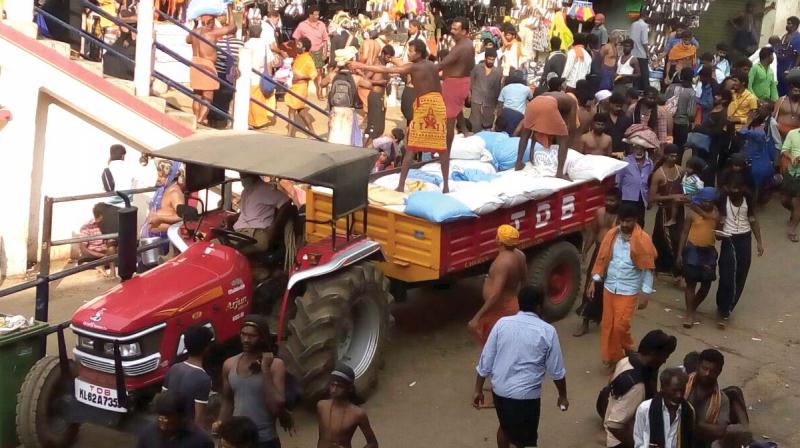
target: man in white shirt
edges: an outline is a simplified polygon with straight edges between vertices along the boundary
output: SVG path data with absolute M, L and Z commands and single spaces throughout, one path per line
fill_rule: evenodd
M 262 29 L 260 37 L 264 42 L 266 49 L 267 59 L 275 66 L 279 65 L 279 61 L 281 57 L 286 57 L 286 54 L 279 48 L 277 39 L 281 24 L 280 16 L 277 10 L 270 10 L 267 15 L 267 16 L 262 19 Z
M 586 47 L 587 39 L 585 34 L 580 33 L 575 35 L 574 43 L 567 53 L 567 58 L 562 77 L 566 79 L 566 84 L 568 88 L 575 89 L 577 81 L 584 79 L 590 73 L 592 61 L 592 54 Z
M 105 192 L 124 191 L 138 188 L 138 182 L 135 175 L 134 170 L 125 163 L 126 148 L 120 144 L 113 144 L 109 150 L 110 155 L 107 168 L 102 171 L 101 179 Z M 102 219 L 99 223 L 100 229 L 103 234 L 118 233 L 118 215 L 119 207 L 123 206 L 124 201 L 120 196 L 114 195 L 105 199 L 104 203 L 101 203 L 101 211 Z M 132 201 L 132 195 L 128 195 L 128 199 Z M 116 243 L 116 240 L 111 240 L 112 245 Z
M 691 447 L 693 442 L 694 424 L 694 410 L 683 397 L 688 378 L 683 369 L 678 367 L 664 370 L 660 376 L 661 391 L 652 399 L 643 401 L 637 409 L 635 418 L 634 433 L 634 448 L 649 448 L 654 446 L 666 448 Z
M 537 445 L 542 382 L 546 373 L 552 378 L 559 394 L 557 404 L 562 411 L 566 411 L 569 406 L 566 387 L 565 370 L 558 336 L 554 327 L 542 320 L 538 315 L 542 309 L 543 294 L 533 287 L 526 286 L 518 293 L 519 312 L 515 315 L 501 318 L 492 329 L 482 352 L 478 365 L 472 405 L 479 410 L 484 404 L 483 386 L 487 377 L 491 377 L 493 400 L 499 423 L 497 438 L 498 446 L 524 447 Z

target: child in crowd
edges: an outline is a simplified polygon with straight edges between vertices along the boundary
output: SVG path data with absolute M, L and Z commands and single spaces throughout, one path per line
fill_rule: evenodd
M 700 177 L 700 175 L 705 168 L 705 163 L 700 157 L 691 157 L 687 162 L 685 172 L 682 181 L 682 186 L 684 194 L 690 197 L 694 196 L 699 191 L 705 186 L 704 183 Z

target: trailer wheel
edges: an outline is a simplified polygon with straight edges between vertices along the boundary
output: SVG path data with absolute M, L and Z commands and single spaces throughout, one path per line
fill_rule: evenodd
M 18 436 L 22 445 L 27 448 L 63 448 L 72 446 L 78 434 L 80 424 L 69 422 L 66 418 L 67 400 L 71 399 L 74 389 L 74 364 L 70 361 L 70 375 L 65 378 L 61 371 L 58 356 L 46 356 L 34 364 L 26 376 L 17 398 L 16 415 L 16 424 Z
M 534 255 L 530 258 L 528 270 L 530 284 L 539 288 L 545 293 L 545 297 L 543 309 L 543 317 L 548 321 L 556 321 L 562 319 L 568 314 L 580 292 L 581 270 L 579 252 L 572 244 L 562 241 L 549 246 Z
M 386 345 L 391 321 L 389 306 L 393 299 L 389 291 L 389 281 L 374 263 L 363 262 L 327 276 L 309 281 L 304 294 L 295 299 L 297 311 L 295 316 L 287 325 L 287 340 L 281 346 L 281 356 L 291 374 L 300 381 L 305 399 L 312 402 L 322 396 L 327 391 L 330 372 L 340 360 L 354 369 L 356 377 L 356 389 L 361 394 L 365 394 L 375 386 L 383 352 Z

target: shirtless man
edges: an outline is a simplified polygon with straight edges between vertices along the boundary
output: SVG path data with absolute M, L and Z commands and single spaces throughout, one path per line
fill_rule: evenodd
M 462 113 L 466 100 L 470 93 L 470 76 L 475 64 L 475 52 L 473 43 L 469 36 L 469 20 L 463 17 L 456 17 L 451 23 L 451 35 L 455 41 L 455 45 L 443 60 L 437 65 L 442 74 L 443 95 L 447 110 L 447 157 L 441 160 L 442 168 L 449 170 L 449 155 L 454 137 L 455 125 Z M 447 180 L 445 178 L 443 192 L 447 192 Z
M 800 84 L 791 84 L 788 94 L 782 97 L 776 102 L 775 109 L 775 114 L 781 136 L 784 140 L 789 131 L 800 127 Z
M 166 185 L 163 195 L 159 204 L 153 204 L 152 207 L 158 207 L 151 210 L 147 218 L 149 231 L 151 236 L 160 235 L 164 235 L 169 227 L 182 219 L 177 214 L 177 207 L 185 203 L 185 196 L 183 190 L 185 183 L 185 173 L 179 168 L 173 168 L 173 164 L 180 164 L 180 162 L 172 162 L 168 160 L 160 160 L 157 165 L 158 176 L 157 185 L 162 186 Z M 177 173 L 172 172 L 177 169 Z
M 612 137 L 605 133 L 606 124 L 609 119 L 608 113 L 597 113 L 593 118 L 591 130 L 582 135 L 580 141 L 583 154 L 611 156 L 612 150 Z
M 372 140 L 383 135 L 385 129 L 386 115 L 385 102 L 386 88 L 388 81 L 388 77 L 385 73 L 372 72 L 368 72 L 368 78 L 372 85 L 367 98 L 367 117 L 365 133 L 369 135 L 365 146 L 368 147 Z M 394 47 L 390 45 L 385 45 L 382 49 L 376 63 L 386 66 L 395 55 Z
M 378 448 L 378 442 L 369 422 L 366 412 L 354 403 L 355 393 L 355 373 L 349 366 L 339 363 L 331 373 L 329 388 L 330 399 L 320 400 L 317 404 L 317 417 L 319 424 L 319 434 L 317 448 L 352 448 L 352 439 L 356 429 L 360 428 L 366 441 L 365 448 Z
M 519 244 L 519 232 L 512 226 L 504 224 L 497 228 L 497 240 L 499 247 L 499 253 L 491 265 L 483 287 L 483 295 L 484 303 L 468 324 L 468 328 L 481 344 L 485 343 L 493 326 L 500 318 L 516 314 L 519 310 L 517 296 L 521 288 L 527 284 L 527 266 L 525 254 L 515 247 Z
M 592 282 L 591 275 L 591 268 L 594 264 L 603 238 L 611 228 L 619 224 L 618 209 L 621 202 L 621 192 L 619 188 L 613 186 L 605 193 L 605 207 L 597 209 L 595 213 L 595 218 L 587 228 L 584 237 L 585 242 L 582 253 L 584 260 L 592 250 L 592 255 L 587 266 L 591 267 L 587 270 L 585 283 L 586 288 L 582 304 L 579 308 L 579 314 L 582 318 L 582 322 L 573 334 L 577 338 L 587 333 L 589 329 L 589 322 L 594 321 L 599 324 L 601 320 L 603 303 L 602 286 L 594 288 L 594 294 L 589 294 Z
M 219 82 L 208 75 L 219 76 L 215 68 L 217 56 L 217 49 L 193 34 L 187 34 L 185 42 L 192 45 L 192 62 L 194 66 L 190 67 L 190 84 L 193 91 L 209 103 L 213 101 L 213 94 L 219 87 Z M 217 28 L 213 16 L 201 16 L 195 27 L 194 31 L 207 40 L 216 43 L 219 39 L 235 30 L 235 26 L 232 16 L 232 9 L 229 8 L 224 26 Z M 204 123 L 208 114 L 208 106 L 194 100 L 192 108 L 198 123 Z
M 369 66 L 362 63 L 354 62 L 349 63 L 350 70 L 365 69 L 376 73 L 410 75 L 415 88 L 415 107 L 425 97 L 441 103 L 436 105 L 440 109 L 444 107 L 444 102 L 441 94 L 442 90 L 438 66 L 427 59 L 427 51 L 425 43 L 419 39 L 409 42 L 409 57 L 410 63 L 404 65 L 399 59 L 392 59 L 394 67 L 388 67 L 375 65 Z M 413 146 L 413 137 L 415 120 L 419 119 L 418 114 L 426 114 L 434 108 L 427 106 L 423 108 L 415 108 L 411 126 L 409 126 L 409 142 L 403 158 L 400 178 L 397 191 L 403 191 L 408 173 L 415 151 L 420 152 L 428 151 L 438 153 L 440 157 L 444 184 L 443 191 L 448 192 L 449 160 L 449 153 L 446 143 L 446 136 L 444 118 L 444 114 L 434 115 L 431 128 L 429 134 L 436 134 L 429 138 L 435 143 L 436 147 Z
M 560 91 L 543 93 L 528 103 L 524 118 L 518 127 L 520 138 L 515 166 L 515 170 L 519 171 L 523 169 L 525 162 L 523 158 L 531 138 L 546 147 L 558 146 L 558 163 L 555 176 L 564 179 L 564 168 L 567 154 L 570 143 L 577 130 L 577 102 L 573 96 Z M 534 163 L 534 151 L 530 151 L 530 160 Z
M 620 36 L 619 34 L 615 32 L 610 37 L 608 42 L 600 48 L 600 56 L 602 57 L 601 76 L 599 90 L 613 90 L 614 83 L 617 67 L 617 63 L 619 56 L 618 47 Z

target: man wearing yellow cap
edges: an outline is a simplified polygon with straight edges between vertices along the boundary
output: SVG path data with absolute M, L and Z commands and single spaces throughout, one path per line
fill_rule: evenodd
M 527 271 L 526 258 L 523 252 L 516 248 L 519 243 L 520 236 L 517 229 L 509 225 L 498 226 L 497 233 L 497 240 L 499 247 L 499 253 L 491 265 L 483 287 L 483 296 L 484 304 L 469 322 L 468 327 L 474 336 L 481 344 L 485 343 L 494 324 L 502 317 L 514 315 L 519 311 L 517 297 L 520 290 L 527 282 Z

